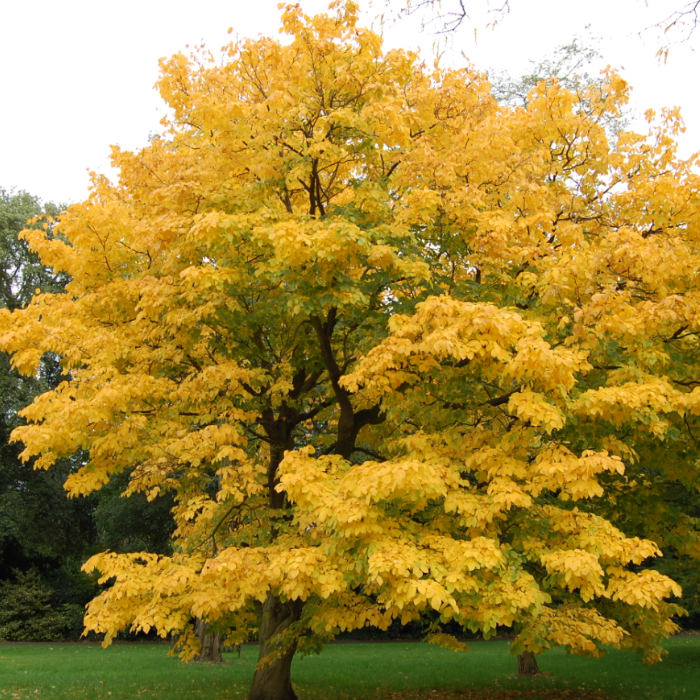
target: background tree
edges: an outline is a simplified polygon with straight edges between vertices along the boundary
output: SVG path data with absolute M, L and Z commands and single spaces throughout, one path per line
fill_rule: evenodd
M 61 291 L 67 281 L 65 274 L 55 273 L 41 263 L 37 255 L 29 250 L 26 242 L 19 238 L 19 233 L 29 225 L 51 231 L 53 218 L 59 214 L 64 207 L 50 202 L 43 205 L 39 198 L 23 191 L 0 189 L 0 297 L 3 307 L 12 310 L 26 306 L 38 290 L 55 293 Z
M 541 83 L 556 83 L 561 87 L 577 95 L 577 101 L 581 109 L 595 109 L 594 105 L 586 103 L 586 96 L 604 88 L 605 80 L 603 57 L 598 48 L 599 39 L 591 34 L 588 26 L 582 35 L 575 35 L 570 42 L 557 47 L 552 54 L 538 61 L 530 61 L 530 70 L 514 77 L 507 72 L 489 73 L 493 95 L 500 104 L 513 107 L 526 107 L 529 99 L 536 94 L 536 90 Z M 618 114 L 604 115 L 606 129 L 610 138 L 615 138 L 630 125 L 627 107 L 621 106 Z
M 81 563 L 91 552 L 107 548 L 117 552 L 140 550 L 162 553 L 169 552 L 173 523 L 169 510 L 172 504 L 168 497 L 157 498 L 151 505 L 141 493 L 132 499 L 120 499 L 126 475 L 119 475 L 95 499 L 68 499 L 63 484 L 70 473 L 78 469 L 85 455 L 81 452 L 59 462 L 51 471 L 35 470 L 32 462 L 21 462 L 18 446 L 10 444 L 11 431 L 24 422 L 18 415 L 37 396 L 57 386 L 62 381 L 58 357 L 50 353 L 44 355 L 36 373 L 25 377 L 10 367 L 10 357 L 2 352 L 0 357 L 0 392 L 2 407 L 0 414 L 0 581 L 6 581 L 6 589 L 26 598 L 25 612 L 12 619 L 13 638 L 23 641 L 38 639 L 37 635 L 44 629 L 45 641 L 65 635 L 78 635 L 82 630 L 82 614 L 75 613 L 96 594 L 96 588 L 80 570 Z M 69 278 L 66 274 L 54 272 L 43 264 L 19 235 L 28 225 L 53 236 L 53 220 L 65 207 L 43 202 L 26 192 L 0 189 L 0 306 L 9 310 L 24 308 L 38 291 L 61 294 Z M 51 611 L 51 625 L 42 619 L 30 619 L 29 609 L 38 615 L 48 605 Z
M 172 550 L 172 536 L 175 525 L 171 513 L 174 503 L 171 492 L 157 496 L 149 502 L 145 494 L 136 493 L 127 498 L 121 497 L 129 484 L 131 469 L 115 475 L 98 493 L 94 515 L 96 534 L 96 544 L 100 547 L 119 553 L 142 551 L 160 554 L 170 554 Z
M 16 571 L 16 583 L 5 581 L 0 582 L 0 639 L 4 641 L 35 642 L 58 641 L 64 638 L 67 632 L 67 626 L 75 615 L 75 610 L 71 607 L 60 612 L 51 604 L 52 593 L 42 581 L 35 569 L 28 572 Z M 78 605 L 79 615 L 82 616 L 82 610 Z
M 643 649 L 650 661 L 661 657 L 660 641 L 675 629 L 668 597 L 681 591 L 673 581 L 643 564 L 660 553 L 654 542 L 629 536 L 598 512 L 598 500 L 625 482 L 633 457 L 665 440 L 667 422 L 694 413 L 698 394 L 679 384 L 662 418 L 656 409 L 679 367 L 661 356 L 675 317 L 662 330 L 644 316 L 671 286 L 679 259 L 697 270 L 697 176 L 672 153 L 673 114 L 649 139 L 631 134 L 610 143 L 605 124 L 626 103 L 626 85 L 616 74 L 576 95 L 554 81 L 539 85 L 523 108 L 499 107 L 484 76 L 472 70 L 430 70 L 408 51 L 382 52 L 380 37 L 358 26 L 355 3 L 335 3 L 333 14 L 306 18 L 295 5 L 284 9 L 285 44 L 266 38 L 231 44 L 222 66 L 205 53 L 164 60 L 159 87 L 172 112 L 163 135 L 137 154 L 113 149 L 118 183 L 95 176 L 90 198 L 61 215 L 58 239 L 30 230 L 24 234 L 45 264 L 71 275 L 66 294 L 40 294 L 24 309 L 3 313 L 1 342 L 19 371 L 33 374 L 46 351 L 61 355 L 66 380 L 22 411 L 29 423 L 13 431 L 40 469 L 85 449 L 90 457 L 66 482 L 73 495 L 89 494 L 129 469 L 129 492 L 174 494 L 176 526 L 172 556 L 143 553 L 95 555 L 86 566 L 114 583 L 91 604 L 86 625 L 110 639 L 121 629 L 178 631 L 185 658 L 199 651 L 192 618 L 242 632 L 256 610 L 261 654 L 249 698 L 295 698 L 289 671 L 295 650 L 312 651 L 342 630 L 427 619 L 432 641 L 460 648 L 443 626 L 451 623 L 489 635 L 502 624 L 518 630 L 514 651 L 537 653 L 560 644 L 575 653 L 600 655 L 605 645 Z M 625 370 L 609 362 L 620 320 L 610 328 L 594 315 L 604 297 L 609 315 L 634 292 L 622 273 L 653 258 L 648 296 L 631 306 L 640 319 L 637 346 L 625 345 Z M 685 302 L 694 303 L 690 272 L 683 277 Z
M 45 591 L 35 600 L 37 613 L 51 600 L 53 621 L 62 619 L 58 611 L 62 604 L 83 605 L 96 593 L 78 569 L 94 538 L 91 501 L 68 500 L 62 484 L 75 465 L 75 460 L 62 460 L 54 472 L 37 472 L 18 458 L 19 447 L 9 444 L 10 432 L 23 422 L 17 414 L 38 395 L 56 386 L 61 373 L 56 355 L 46 355 L 33 376 L 23 376 L 11 368 L 9 356 L 3 353 L 0 358 L 0 577 L 9 587 L 16 576 L 20 596 Z M 62 273 L 55 273 L 45 266 L 19 237 L 19 232 L 29 224 L 52 235 L 53 219 L 63 208 L 52 203 L 43 204 L 38 198 L 22 191 L 0 189 L 0 307 L 12 310 L 25 307 L 38 290 L 60 294 L 68 278 Z M 22 614 L 12 623 L 16 639 L 36 639 L 41 629 L 52 639 L 66 632 L 65 625 L 29 622 L 26 632 L 20 630 L 26 615 Z M 69 613 L 74 623 L 77 615 Z M 20 593 L 25 584 L 28 591 Z

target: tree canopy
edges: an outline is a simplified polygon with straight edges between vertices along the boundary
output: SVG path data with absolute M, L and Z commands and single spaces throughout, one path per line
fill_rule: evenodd
M 19 371 L 32 376 L 46 352 L 61 355 L 65 380 L 22 412 L 29 423 L 12 433 L 39 469 L 81 451 L 86 463 L 65 482 L 72 495 L 90 494 L 124 471 L 130 492 L 175 495 L 173 555 L 103 553 L 85 564 L 112 584 L 90 606 L 85 625 L 110 640 L 125 626 L 179 636 L 183 656 L 196 654 L 195 617 L 240 640 L 259 627 L 260 662 L 249 698 L 294 698 L 289 671 L 294 650 L 311 651 L 342 630 L 423 619 L 431 641 L 461 648 L 442 628 L 448 623 L 488 634 L 505 625 L 517 631 L 514 650 L 536 652 L 560 645 L 575 653 L 600 655 L 604 645 L 643 649 L 650 661 L 660 658 L 659 641 L 675 630 L 677 583 L 647 566 L 660 552 L 657 544 L 623 528 L 654 482 L 697 483 L 695 435 L 700 407 L 698 352 L 698 181 L 693 162 L 675 157 L 676 112 L 664 113 L 647 136 L 624 132 L 611 143 L 605 127 L 627 101 L 627 85 L 614 73 L 574 94 L 552 79 L 535 87 L 524 106 L 499 105 L 485 76 L 472 69 L 429 67 L 410 51 L 383 51 L 380 36 L 358 25 L 357 4 L 333 2 L 330 13 L 307 18 L 296 5 L 283 8 L 284 41 L 262 38 L 232 43 L 222 63 L 203 50 L 162 60 L 158 87 L 170 110 L 161 135 L 138 153 L 112 148 L 118 182 L 94 175 L 90 197 L 61 214 L 56 237 L 31 229 L 23 234 L 44 264 L 71 277 L 64 294 L 38 293 L 27 307 L 0 315 L 0 342 Z M 683 511 L 673 511 L 667 534 L 680 552 L 698 555 L 697 524 Z

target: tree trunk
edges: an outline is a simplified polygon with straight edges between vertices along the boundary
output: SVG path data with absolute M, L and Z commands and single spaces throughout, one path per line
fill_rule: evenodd
M 518 676 L 531 676 L 540 674 L 536 656 L 532 651 L 526 651 L 517 655 L 518 663 Z
M 198 618 L 195 621 L 195 632 L 201 643 L 200 654 L 194 659 L 198 662 L 219 663 L 223 663 L 222 650 L 222 642 L 220 634 L 209 631 L 205 622 Z
M 259 634 L 259 663 L 269 655 L 278 650 L 279 655 L 270 663 L 266 663 L 261 667 L 256 669 L 250 691 L 246 700 L 297 700 L 291 681 L 291 666 L 296 647 L 296 642 L 279 652 L 279 635 L 289 628 L 292 623 L 300 619 L 303 603 L 297 600 L 284 602 L 278 597 L 269 594 L 262 608 L 262 615 Z

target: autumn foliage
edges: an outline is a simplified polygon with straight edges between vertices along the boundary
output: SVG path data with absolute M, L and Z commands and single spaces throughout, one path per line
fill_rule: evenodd
M 284 42 L 263 37 L 230 45 L 223 63 L 203 52 L 164 60 L 158 87 L 170 110 L 162 135 L 137 153 L 112 149 L 119 182 L 95 176 L 89 199 L 65 211 L 52 238 L 24 233 L 45 264 L 72 276 L 66 294 L 39 294 L 26 309 L 2 315 L 1 344 L 21 372 L 33 373 L 45 352 L 62 355 L 66 381 L 24 410 L 28 423 L 13 434 L 39 469 L 81 450 L 90 457 L 65 485 L 72 495 L 90 494 L 122 469 L 134 467 L 129 491 L 176 492 L 176 553 L 172 556 L 99 554 L 85 565 L 113 584 L 90 605 L 85 625 L 110 641 L 121 628 L 178 632 L 184 657 L 196 653 L 193 618 L 205 619 L 237 642 L 260 629 L 261 660 L 251 697 L 289 697 L 288 666 L 295 649 L 311 650 L 343 630 L 423 619 L 430 640 L 460 648 L 441 628 L 447 621 L 489 635 L 500 625 L 515 629 L 514 650 L 540 652 L 559 644 L 576 653 L 599 655 L 603 645 L 642 648 L 653 661 L 678 609 L 667 598 L 682 593 L 676 583 L 648 567 L 666 541 L 685 554 L 700 555 L 700 541 L 690 516 L 648 517 L 647 540 L 624 526 L 654 493 L 655 474 L 691 485 L 697 477 L 690 437 L 700 414 L 697 331 L 700 327 L 698 177 L 675 153 L 676 113 L 664 114 L 647 136 L 606 133 L 605 125 L 627 99 L 627 85 L 612 72 L 600 88 L 573 95 L 554 82 L 540 84 L 524 109 L 498 106 L 485 76 L 470 68 L 451 70 L 425 65 L 413 52 L 383 51 L 379 36 L 357 25 L 357 6 L 336 1 L 329 14 L 306 18 L 296 5 L 283 9 Z

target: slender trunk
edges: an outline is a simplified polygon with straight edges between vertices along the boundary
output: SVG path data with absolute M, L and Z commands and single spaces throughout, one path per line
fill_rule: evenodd
M 537 661 L 536 655 L 529 650 L 517 655 L 518 663 L 518 672 L 519 676 L 529 676 L 538 675 L 540 672 Z
M 200 652 L 195 660 L 198 662 L 219 663 L 223 663 L 221 634 L 209 631 L 207 624 L 202 620 L 197 618 L 195 622 L 195 632 L 201 643 L 201 647 Z
M 291 681 L 291 666 L 296 647 L 296 641 L 284 648 L 280 647 L 279 635 L 289 628 L 292 623 L 300 619 L 303 603 L 299 600 L 283 602 L 279 597 L 269 594 L 263 606 L 259 635 L 259 666 L 256 670 L 247 700 L 297 700 Z M 270 662 L 264 661 L 271 653 L 275 658 Z

